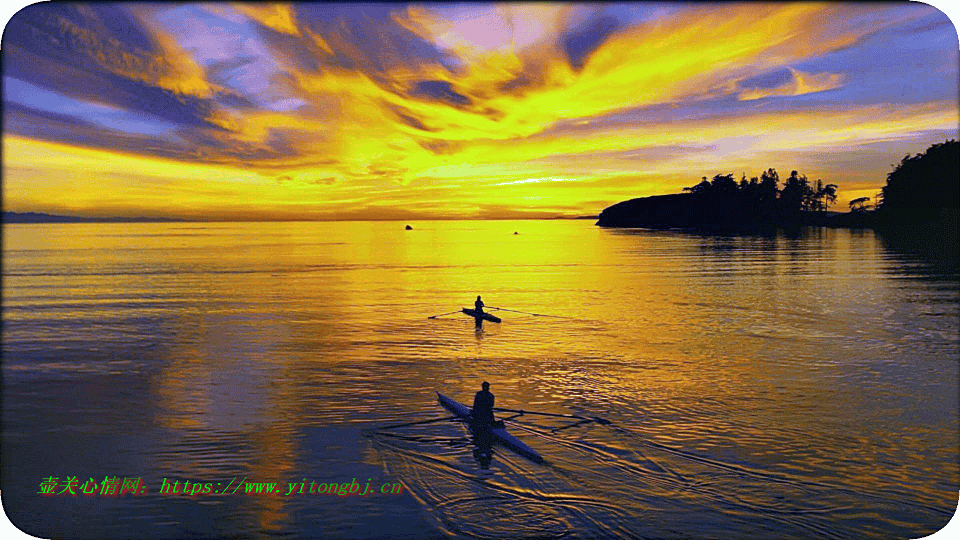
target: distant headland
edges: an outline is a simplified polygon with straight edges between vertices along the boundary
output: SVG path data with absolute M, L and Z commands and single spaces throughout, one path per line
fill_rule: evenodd
M 737 183 L 732 174 L 716 174 L 710 182 L 705 176 L 696 186 L 684 188 L 684 193 L 637 198 L 615 204 L 602 211 L 596 224 L 605 227 L 749 229 L 758 228 L 810 226 L 869 228 L 892 233 L 920 228 L 945 232 L 949 238 L 956 239 L 958 208 L 960 203 L 960 142 L 951 140 L 930 146 L 925 153 L 905 157 L 887 176 L 887 184 L 874 202 L 867 196 L 850 201 L 849 212 L 830 212 L 829 207 L 836 202 L 837 185 L 811 181 L 794 169 L 781 187 L 779 173 L 771 168 L 748 180 L 744 175 Z
M 716 174 L 710 182 L 705 176 L 696 186 L 684 188 L 685 193 L 637 198 L 612 205 L 601 212 L 597 225 L 608 227 L 693 228 L 711 227 L 728 228 L 746 228 L 788 225 L 827 225 L 838 213 L 827 210 L 835 202 L 837 185 L 825 184 L 820 180 L 811 183 L 807 177 L 794 169 L 781 188 L 779 173 L 771 167 L 758 176 L 748 179 L 744 176 L 737 182 L 732 174 Z
M 88 217 L 57 215 L 53 215 L 44 213 L 30 212 L 21 213 L 4 211 L 2 214 L 2 223 L 125 223 L 148 222 L 185 222 L 189 220 L 172 218 L 156 217 L 158 218 L 144 217 Z

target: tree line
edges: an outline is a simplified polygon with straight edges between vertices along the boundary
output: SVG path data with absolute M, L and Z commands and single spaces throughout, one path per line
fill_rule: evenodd
M 705 176 L 698 185 L 683 188 L 683 191 L 705 198 L 734 199 L 743 207 L 744 203 L 765 221 L 800 221 L 804 214 L 821 214 L 827 211 L 830 205 L 836 204 L 836 184 L 826 184 L 819 179 L 812 183 L 806 176 L 793 169 L 781 188 L 779 174 L 775 169 L 769 168 L 758 177 L 752 177 L 748 180 L 744 173 L 738 183 L 732 174 L 717 174 L 709 182 Z

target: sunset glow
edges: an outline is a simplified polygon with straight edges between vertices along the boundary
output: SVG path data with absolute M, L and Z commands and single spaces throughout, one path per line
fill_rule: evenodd
M 838 210 L 853 198 L 878 193 L 893 162 L 958 134 L 958 39 L 952 22 L 937 9 L 920 3 L 870 4 L 469 4 L 79 4 L 41 3 L 24 8 L 8 23 L 3 42 L 3 209 L 94 216 L 158 216 L 205 219 L 370 219 L 540 217 L 593 215 L 611 203 L 634 197 L 677 192 L 717 173 L 754 176 L 770 166 L 839 185 Z

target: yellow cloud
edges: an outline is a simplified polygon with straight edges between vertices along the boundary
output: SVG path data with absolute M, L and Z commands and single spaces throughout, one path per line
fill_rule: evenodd
M 188 52 L 183 50 L 173 38 L 161 32 L 155 32 L 154 38 L 164 52 L 156 58 L 158 63 L 157 68 L 117 70 L 117 74 L 152 84 L 179 93 L 208 99 L 219 88 L 206 80 L 205 72 Z
M 296 23 L 291 4 L 238 3 L 236 3 L 231 6 L 239 12 L 263 25 L 279 32 L 295 35 L 299 35 L 299 31 Z

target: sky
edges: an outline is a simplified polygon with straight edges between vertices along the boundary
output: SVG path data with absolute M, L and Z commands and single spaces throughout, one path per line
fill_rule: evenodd
M 135 216 L 222 220 L 504 218 L 593 216 L 615 201 L 676 192 L 717 174 L 756 176 L 772 166 L 785 178 L 793 170 L 838 186 L 838 210 L 853 198 L 876 195 L 899 159 L 959 135 L 960 46 L 953 22 L 935 7 L 919 3 L 602 3 L 286 4 L 219 3 L 53 3 L 32 4 L 13 15 L 3 33 L 3 210 L 93 216 Z

